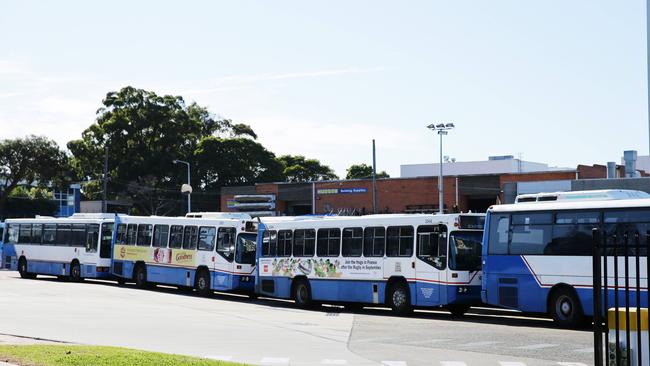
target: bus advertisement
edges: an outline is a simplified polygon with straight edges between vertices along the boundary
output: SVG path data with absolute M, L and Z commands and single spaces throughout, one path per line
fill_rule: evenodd
M 473 305 L 480 304 L 481 264 L 481 244 L 484 215 L 478 214 L 419 215 L 407 214 L 392 214 L 351 217 L 323 217 L 263 218 L 258 232 L 258 263 L 257 290 L 260 295 L 292 299 L 301 307 L 309 307 L 312 303 L 325 302 L 342 303 L 348 306 L 386 305 L 399 314 L 406 314 L 414 307 L 447 307 L 453 314 L 463 314 Z

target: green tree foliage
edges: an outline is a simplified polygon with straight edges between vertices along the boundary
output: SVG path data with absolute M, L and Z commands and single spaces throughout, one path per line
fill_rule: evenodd
M 346 179 L 361 179 L 372 178 L 373 171 L 372 166 L 365 164 L 355 164 L 348 167 L 347 172 Z M 377 173 L 376 178 L 387 178 L 391 177 L 384 171 L 380 171 L 382 172 Z
M 44 137 L 31 135 L 25 138 L 9 139 L 0 141 L 0 212 L 4 212 L 7 199 L 20 184 L 33 185 L 40 187 L 53 186 L 57 188 L 63 187 L 70 178 L 70 172 L 68 164 L 68 158 L 55 142 Z
M 210 190 L 216 190 L 223 186 L 251 184 L 258 182 L 280 181 L 284 179 L 283 170 L 283 165 L 275 158 L 274 154 L 265 149 L 261 144 L 247 138 L 222 138 L 211 136 L 201 140 L 196 151 L 197 164 L 200 168 L 201 185 Z
M 104 148 L 108 147 L 109 185 L 109 198 L 130 198 L 139 214 L 159 214 L 180 213 L 185 204 L 179 190 L 181 184 L 186 182 L 186 166 L 172 164 L 175 158 L 191 163 L 191 177 L 193 188 L 193 201 L 200 199 L 203 189 L 217 189 L 223 184 L 250 183 L 265 179 L 267 172 L 278 170 L 272 154 L 254 141 L 256 135 L 250 127 L 244 124 L 234 124 L 228 119 L 217 119 L 205 108 L 194 103 L 187 105 L 181 96 L 160 96 L 152 92 L 131 87 L 126 87 L 116 92 L 109 92 L 103 101 L 103 107 L 98 110 L 96 121 L 83 132 L 81 139 L 68 142 L 68 146 L 74 157 L 74 167 L 91 183 L 84 186 L 84 194 L 89 198 L 100 198 Z M 237 167 L 228 172 L 231 164 Z
M 338 177 L 330 167 L 321 164 L 319 160 L 313 159 L 307 159 L 303 156 L 299 155 L 294 156 L 290 155 L 282 155 L 276 159 L 284 165 L 284 171 L 283 171 L 286 181 L 291 182 L 303 182 L 325 180 L 331 180 L 338 179 Z

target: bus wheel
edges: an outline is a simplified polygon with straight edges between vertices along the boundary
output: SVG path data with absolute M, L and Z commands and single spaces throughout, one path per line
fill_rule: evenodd
M 126 279 L 124 278 L 118 278 L 117 280 L 117 284 L 120 286 L 124 286 L 126 283 Z
M 147 286 L 147 278 L 146 269 L 145 265 L 141 264 L 137 265 L 134 271 L 134 281 L 137 288 L 142 289 L 146 288 Z
M 576 327 L 584 320 L 584 316 L 582 310 L 580 302 L 575 293 L 575 292 L 568 288 L 560 288 L 552 292 L 549 307 L 549 312 L 554 321 L 559 325 L 563 327 Z
M 304 309 L 312 306 L 312 302 L 311 291 L 307 281 L 302 279 L 296 282 L 294 286 L 294 290 L 293 297 L 295 302 L 297 306 Z
M 412 310 L 409 297 L 409 291 L 407 286 L 404 283 L 398 282 L 393 284 L 388 294 L 388 304 L 396 315 L 405 315 L 409 314 Z
M 202 296 L 209 296 L 211 291 L 209 274 L 207 270 L 202 269 L 197 272 L 195 283 L 195 288 L 198 294 Z
M 82 281 L 80 264 L 76 261 L 75 261 L 71 263 L 70 272 L 70 280 L 74 282 L 78 282 Z
M 18 264 L 18 270 L 21 277 L 21 278 L 26 279 L 32 279 L 36 278 L 36 274 L 31 273 L 27 272 L 27 262 L 25 258 L 21 257 Z
M 472 306 L 465 304 L 452 304 L 447 306 L 447 310 L 454 316 L 461 316 L 465 314 L 470 308 Z

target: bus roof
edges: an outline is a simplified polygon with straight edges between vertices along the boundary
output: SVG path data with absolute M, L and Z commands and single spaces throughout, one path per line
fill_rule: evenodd
M 539 203 L 544 203 L 560 201 L 571 201 L 575 202 L 580 201 L 592 201 L 615 200 L 631 199 L 650 198 L 650 194 L 642 191 L 634 190 L 591 190 L 560 192 L 546 192 L 530 194 L 523 194 L 516 196 L 515 203 L 530 203 L 534 202 Z
M 618 208 L 650 208 L 650 198 L 639 198 L 635 199 L 606 200 L 592 201 L 561 201 L 547 202 L 542 204 L 537 202 L 509 204 L 491 206 L 489 211 L 496 212 L 538 211 L 567 210 L 605 209 L 609 208 L 613 209 Z
M 391 225 L 426 224 L 445 224 L 454 225 L 459 217 L 464 216 L 480 217 L 486 215 L 478 213 L 464 213 L 462 214 L 382 214 L 358 216 L 306 216 L 284 217 L 276 217 L 260 218 L 262 224 L 277 227 L 309 226 L 314 227 L 327 227 L 333 225 L 363 225 L 367 226 L 372 225 L 382 225 L 387 224 Z

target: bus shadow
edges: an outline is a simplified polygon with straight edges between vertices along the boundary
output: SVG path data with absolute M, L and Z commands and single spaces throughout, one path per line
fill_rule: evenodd
M 499 325 L 503 326 L 551 329 L 565 329 L 559 327 L 549 318 L 545 318 L 543 314 L 529 314 L 495 308 L 483 307 L 472 308 L 464 316 L 454 316 L 443 308 L 437 309 L 417 309 L 412 314 L 402 317 L 395 316 L 389 308 L 375 307 L 367 307 L 351 310 L 346 308 L 341 304 L 326 304 L 315 306 L 307 311 L 325 313 L 329 315 L 334 315 L 343 313 L 366 316 L 432 320 L 441 321 Z M 292 311 L 304 311 L 295 306 L 294 302 L 290 300 L 261 297 L 253 299 L 246 294 L 215 292 L 208 296 L 201 296 L 190 288 L 164 285 L 153 285 L 149 288 L 139 289 L 132 283 L 120 284 L 110 280 L 86 279 L 82 283 L 89 283 L 89 284 L 124 288 L 143 291 L 154 291 L 179 296 L 210 299 L 239 303 L 250 303 L 271 308 Z M 70 283 L 69 280 L 51 276 L 40 276 L 32 281 L 41 281 Z M 579 328 L 569 329 L 576 331 L 592 332 L 591 324 L 587 324 Z M 13 278 L 21 279 L 17 272 Z

